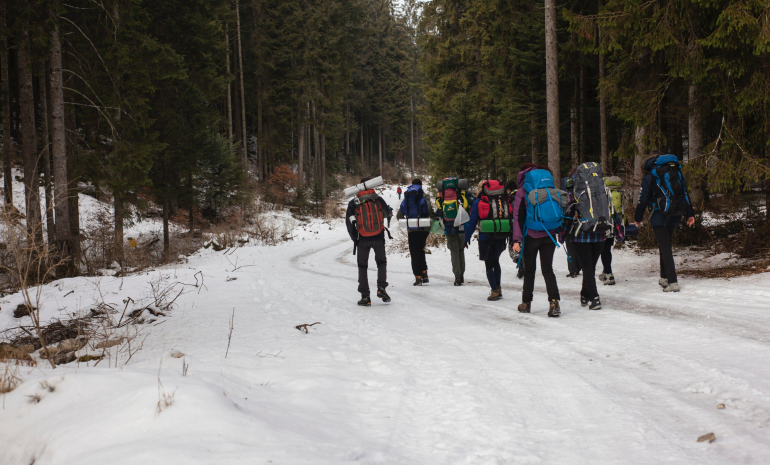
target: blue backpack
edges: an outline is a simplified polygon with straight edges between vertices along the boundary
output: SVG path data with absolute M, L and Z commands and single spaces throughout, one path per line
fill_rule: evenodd
M 429 217 L 427 200 L 425 200 L 422 186 L 418 185 L 410 185 L 404 194 L 404 199 L 401 204 L 400 209 L 401 213 L 407 218 L 427 218 Z M 412 229 L 419 229 L 417 228 L 409 228 Z
M 651 171 L 657 189 L 654 189 L 654 209 L 658 210 L 665 216 L 683 216 L 687 214 L 690 204 L 690 200 L 687 194 L 685 180 L 681 170 L 681 165 L 675 155 L 661 155 L 655 161 L 653 169 Z
M 522 187 L 525 191 L 526 205 L 526 221 L 525 226 L 527 230 L 548 231 L 558 229 L 562 224 L 565 210 L 569 203 L 568 193 L 555 188 L 553 177 L 547 170 L 537 169 L 526 173 Z

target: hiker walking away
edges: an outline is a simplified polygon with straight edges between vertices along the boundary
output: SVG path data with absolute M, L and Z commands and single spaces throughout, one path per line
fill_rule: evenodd
M 464 283 L 465 261 L 464 251 L 465 239 L 465 224 L 469 220 L 468 210 L 473 199 L 467 192 L 468 180 L 455 177 L 448 177 L 437 183 L 438 193 L 436 203 L 436 215 L 443 220 L 444 232 L 447 239 L 447 245 L 450 251 L 453 273 L 455 277 L 454 286 L 460 286 Z M 454 226 L 459 222 L 459 226 Z
M 577 278 L 581 272 L 580 264 L 572 237 L 569 231 L 573 230 L 574 222 L 573 218 L 569 215 L 565 215 L 562 230 L 562 240 L 565 246 L 568 264 L 568 271 L 567 278 Z M 574 188 L 574 180 L 573 175 L 577 167 L 574 167 L 573 169 L 566 178 L 562 178 L 562 189 L 569 193 L 573 192 Z
M 368 280 L 368 261 L 370 253 L 373 249 L 377 268 L 377 296 L 385 302 L 391 302 L 390 298 L 386 291 L 387 284 L 387 262 L 385 248 L 385 221 L 390 226 L 391 211 L 385 200 L 372 189 L 361 190 L 349 203 L 346 212 L 346 225 L 349 234 L 354 243 L 354 256 L 357 251 L 358 281 L 358 290 L 361 294 L 360 306 L 371 306 L 370 291 Z M 373 178 L 369 177 L 361 180 L 363 184 Z
M 597 263 L 604 247 L 607 233 L 612 227 L 611 202 L 609 192 L 605 184 L 601 166 L 594 162 L 587 162 L 578 165 L 573 176 L 574 188 L 571 199 L 573 203 L 568 213 L 573 219 L 575 225 L 571 234 L 583 273 L 582 286 L 580 296 L 581 307 L 588 306 L 590 310 L 601 310 L 601 303 L 597 288 L 595 272 Z
M 553 260 L 565 208 L 568 204 L 567 193 L 556 189 L 550 170 L 544 166 L 537 167 L 530 162 L 522 166 L 516 178 L 520 187 L 513 202 L 512 251 L 521 253 L 520 261 L 524 266 L 524 279 L 522 291 L 522 301 L 517 310 L 522 313 L 530 313 L 537 267 L 537 256 L 540 256 L 541 273 L 545 281 L 549 306 L 548 317 L 560 317 L 560 297 L 555 274 L 553 270 Z
M 437 219 L 422 188 L 422 180 L 414 179 L 404 194 L 404 199 L 401 203 L 397 216 L 398 220 L 405 220 L 408 232 L 408 240 L 412 269 L 415 280 L 413 285 L 420 286 L 429 282 L 425 252 L 426 242 L 430 232 L 430 219 Z
M 687 226 L 692 227 L 695 222 L 693 205 L 687 191 L 685 179 L 681 171 L 681 165 L 675 155 L 662 155 L 654 151 L 644 165 L 646 173 L 643 178 L 639 197 L 634 218 L 636 226 L 640 227 L 643 220 L 645 210 L 649 207 L 651 211 L 650 218 L 650 223 L 658 241 L 660 253 L 660 278 L 659 283 L 663 288 L 663 292 L 680 292 L 678 284 L 671 241 L 672 235 L 681 221 L 682 216 L 687 216 Z
M 401 198 L 402 190 L 400 186 L 397 189 L 398 199 L 401 200 Z
M 625 226 L 627 222 L 624 211 L 624 197 L 621 190 L 622 184 L 622 178 L 615 176 L 605 178 L 605 184 L 610 192 L 610 203 L 612 218 L 613 228 L 608 231 L 607 235 L 601 255 L 601 259 L 603 271 L 599 276 L 604 285 L 615 285 L 616 283 L 612 270 L 612 250 L 616 242 L 620 243 L 625 240 Z
M 478 196 L 472 203 L 470 218 L 465 230 L 465 245 L 467 249 L 478 224 L 479 230 L 478 238 L 479 244 L 479 258 L 485 262 L 486 274 L 491 290 L 487 300 L 492 301 L 502 299 L 500 256 L 507 246 L 507 240 L 510 235 L 512 211 L 508 195 L 503 185 L 499 181 L 493 180 L 479 182 Z

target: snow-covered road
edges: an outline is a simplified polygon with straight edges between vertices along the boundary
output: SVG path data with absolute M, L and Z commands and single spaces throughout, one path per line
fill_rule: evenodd
M 357 307 L 356 276 L 352 246 L 340 223 L 332 227 L 317 223 L 304 240 L 275 247 L 243 247 L 228 258 L 250 265 L 235 271 L 221 252 L 204 251 L 182 266 L 164 271 L 182 282 L 194 282 L 193 274 L 202 270 L 207 288 L 180 296 L 178 309 L 163 324 L 149 329 L 144 348 L 123 368 L 63 366 L 54 371 L 44 366 L 23 374 L 25 383 L 6 396 L 0 415 L 0 464 L 35 464 L 231 463 L 542 464 L 703 464 L 766 463 L 770 454 L 770 371 L 770 274 L 727 280 L 680 279 L 683 291 L 676 295 L 662 294 L 654 274 L 657 256 L 621 251 L 615 254 L 616 286 L 599 288 L 605 309 L 590 312 L 578 304 L 579 281 L 567 279 L 565 254 L 557 252 L 556 267 L 562 299 L 562 318 L 549 319 L 542 277 L 538 277 L 532 315 L 518 314 L 521 284 L 507 256 L 503 266 L 504 300 L 487 302 L 488 289 L 474 243 L 468 257 L 467 286 L 453 287 L 448 251 L 437 250 L 428 257 L 431 285 L 414 288 L 407 256 L 389 255 L 390 305 L 376 300 L 370 308 Z M 94 291 L 82 277 L 49 287 L 44 313 L 52 308 L 84 308 Z M 116 302 L 141 292 L 152 274 L 100 281 L 102 292 Z M 173 405 L 156 415 L 159 376 L 166 391 L 175 391 Z M 190 371 L 182 377 L 181 360 L 168 357 L 171 349 L 183 351 Z M 0 313 L 1 328 L 13 323 L 5 308 L 16 307 L 13 295 Z M 235 322 L 229 354 L 225 359 L 229 320 L 235 308 Z M 715 443 L 696 443 L 696 438 L 711 431 L 717 435 Z M 52 393 L 39 385 L 44 379 L 57 386 Z M 305 335 L 295 325 L 316 322 Z M 27 402 L 31 395 L 41 395 L 40 403 Z

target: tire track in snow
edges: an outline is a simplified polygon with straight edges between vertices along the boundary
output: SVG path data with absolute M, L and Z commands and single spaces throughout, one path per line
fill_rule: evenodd
M 667 385 L 665 376 L 654 376 L 657 366 L 664 366 L 668 374 L 678 372 L 677 366 L 689 373 L 696 372 L 702 373 L 711 368 L 707 365 L 663 350 L 645 347 L 624 334 L 603 334 L 603 345 L 612 347 L 603 352 L 613 352 L 613 360 L 619 357 L 620 363 L 602 363 L 602 368 L 613 371 L 611 378 L 624 378 L 624 383 L 607 382 L 607 374 L 587 365 L 576 371 L 577 366 L 586 365 L 585 357 L 596 357 L 596 349 L 581 347 L 591 335 L 584 321 L 582 327 L 573 325 L 593 312 L 569 312 L 569 317 L 558 322 L 533 315 L 519 315 L 514 319 L 500 313 L 515 311 L 490 304 L 483 305 L 469 299 L 465 293 L 451 298 L 460 305 L 443 307 L 439 318 L 449 320 L 454 324 L 445 324 L 444 331 L 456 335 L 463 326 L 473 325 L 494 326 L 496 331 L 487 330 L 483 337 L 490 341 L 489 347 L 505 345 L 505 338 L 500 337 L 501 333 L 512 328 L 501 328 L 504 323 L 526 321 L 530 323 L 529 328 L 539 333 L 556 329 L 561 335 L 555 339 L 541 334 L 523 334 L 514 330 L 514 335 L 522 339 L 522 344 L 516 348 L 526 353 L 524 359 L 537 362 L 521 372 L 520 367 L 510 366 L 509 353 L 502 351 L 493 358 L 489 353 L 475 348 L 480 341 L 467 337 L 461 343 L 467 352 L 473 352 L 471 360 L 482 361 L 488 375 L 483 379 L 498 391 L 505 390 L 504 386 L 511 383 L 511 377 L 500 374 L 507 368 L 524 375 L 521 379 L 516 380 L 519 385 L 524 383 L 526 388 L 520 391 L 542 391 L 549 382 L 564 383 L 564 378 L 603 399 L 600 403 L 587 401 L 582 395 L 586 407 L 578 407 L 573 402 L 550 399 L 560 407 L 554 412 L 540 412 L 557 423 L 560 416 L 567 415 L 571 422 L 596 416 L 595 412 L 603 410 L 607 403 L 611 403 L 611 410 L 617 414 L 612 417 L 624 417 L 627 424 L 644 417 L 654 417 L 653 424 L 659 424 L 662 418 L 669 417 L 664 428 L 647 428 L 636 436 L 639 447 L 644 447 L 649 440 L 648 435 L 656 435 L 662 450 L 669 449 L 673 453 L 684 446 L 667 438 L 676 438 L 678 430 L 682 428 L 682 415 L 693 426 L 712 416 L 714 412 L 703 412 L 703 402 L 689 400 L 687 394 L 683 394 L 673 386 Z M 349 251 L 335 252 L 336 246 L 347 241 L 341 241 L 328 247 L 309 251 L 294 257 L 292 261 L 296 269 L 339 279 L 350 279 L 351 273 L 334 273 L 328 264 L 333 261 L 347 268 L 356 266 L 344 260 Z M 434 409 L 421 407 L 425 401 L 417 391 L 404 395 L 400 416 L 409 420 L 401 420 L 400 427 L 394 428 L 391 442 L 402 447 L 409 437 L 424 428 L 415 418 L 441 418 L 441 414 Z M 424 374 L 427 378 L 444 379 L 450 376 L 449 367 L 436 363 L 407 363 L 427 355 L 413 350 L 411 354 L 406 350 L 412 343 L 401 338 L 402 360 L 411 367 L 410 374 L 429 368 Z M 407 287 L 400 287 L 396 299 L 417 309 L 429 309 L 442 299 L 436 299 L 434 290 L 441 289 L 440 285 L 417 288 L 418 292 Z M 374 324 L 378 326 L 374 333 L 393 333 L 389 323 L 402 316 L 396 310 L 401 306 L 390 304 L 394 311 L 387 314 L 378 325 L 376 319 L 381 313 L 375 311 L 386 307 L 378 306 L 372 308 Z M 510 417 L 506 417 L 503 423 L 517 425 L 516 431 L 510 431 L 506 434 L 527 436 L 534 424 L 531 420 L 521 423 Z M 323 273 L 300 265 L 300 258 L 309 259 L 316 256 L 326 263 Z M 537 365 L 550 366 L 552 371 L 561 371 L 555 380 L 544 381 L 535 375 L 543 368 Z M 432 346 L 431 350 L 437 353 L 448 353 L 445 347 L 443 351 L 434 346 L 440 342 L 433 338 L 421 338 L 419 333 L 409 336 Z M 725 380 L 728 387 L 743 388 L 742 379 Z M 733 424 L 734 434 L 753 436 L 738 424 Z M 602 456 L 608 459 L 613 455 L 611 451 L 593 450 L 593 457 Z M 623 395 L 607 398 L 606 387 L 610 387 Z M 499 460 L 508 457 L 505 447 L 497 447 Z M 467 312 L 467 307 L 481 308 L 488 312 L 484 314 Z M 642 399 L 655 399 L 655 405 L 651 407 L 641 402 Z M 418 435 L 424 441 L 436 440 L 429 434 Z M 421 311 L 412 317 L 416 322 L 425 317 Z M 439 278 L 445 282 L 452 282 L 448 278 L 432 274 L 433 279 Z M 653 324 L 659 325 L 666 320 L 653 318 Z M 524 442 L 537 443 L 537 437 L 530 437 Z M 390 271 L 390 275 L 408 275 L 404 272 Z M 521 454 L 522 442 L 516 444 L 517 454 Z M 536 459 L 537 448 L 533 448 L 531 459 Z M 574 437 L 579 427 L 567 432 Z M 480 459 L 486 453 L 477 451 L 476 457 Z M 577 357 L 582 358 L 582 363 L 572 363 Z M 329 260 L 328 254 L 334 254 L 334 260 Z M 586 437 L 575 443 L 586 443 Z M 660 411 L 662 407 L 667 407 L 662 415 Z M 312 268 L 320 268 L 316 262 Z M 623 353 L 635 355 L 630 358 Z M 455 438 L 462 444 L 462 438 Z M 767 404 L 766 398 L 761 403 Z

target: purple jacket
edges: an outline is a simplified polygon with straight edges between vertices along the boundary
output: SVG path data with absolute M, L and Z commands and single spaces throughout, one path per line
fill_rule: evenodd
M 513 217 L 512 242 L 522 242 L 522 228 L 526 219 L 526 193 L 522 187 L 526 173 L 535 169 L 534 167 L 519 172 L 517 176 L 517 184 L 519 187 L 516 193 L 513 204 Z M 543 231 L 527 230 L 527 237 L 537 238 L 548 237 L 548 232 Z M 550 231 L 552 237 L 559 231 L 557 230 Z

